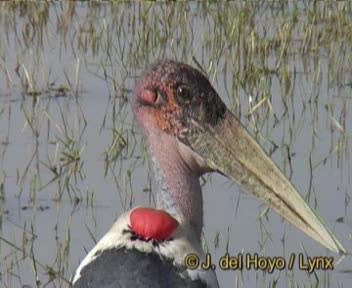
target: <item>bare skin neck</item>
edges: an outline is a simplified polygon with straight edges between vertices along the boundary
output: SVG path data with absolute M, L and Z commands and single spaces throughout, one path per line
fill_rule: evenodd
M 174 138 L 160 131 L 149 131 L 148 138 L 157 181 L 159 186 L 159 193 L 157 199 L 157 204 L 158 208 L 167 210 L 170 214 L 176 214 L 182 218 L 190 224 L 194 230 L 199 241 L 200 240 L 203 224 L 203 204 L 202 193 L 198 177 L 208 170 L 201 166 L 205 164 L 199 159 L 195 159 L 191 150 L 179 142 Z

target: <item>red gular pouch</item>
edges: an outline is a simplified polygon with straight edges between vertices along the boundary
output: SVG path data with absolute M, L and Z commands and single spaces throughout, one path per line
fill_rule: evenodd
M 137 208 L 131 212 L 130 216 L 130 220 L 132 231 L 142 238 L 146 240 L 150 240 L 163 241 L 169 239 L 178 226 L 179 225 L 178 221 L 165 211 L 151 208 Z

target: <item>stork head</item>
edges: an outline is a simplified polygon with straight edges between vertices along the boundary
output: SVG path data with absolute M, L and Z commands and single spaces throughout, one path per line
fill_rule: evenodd
M 146 71 L 144 76 L 137 86 L 134 106 L 137 121 L 144 129 L 147 135 L 158 132 L 172 136 L 175 140 L 178 139 L 178 144 L 186 142 L 186 146 L 182 145 L 178 145 L 179 152 L 183 156 L 183 160 L 191 167 L 198 169 L 203 173 L 213 170 L 201 157 L 187 149 L 189 145 L 188 136 L 193 132 L 195 123 L 210 123 L 214 125 L 224 117 L 227 109 L 206 77 L 202 74 L 188 65 L 171 61 L 164 61 L 154 65 L 150 70 Z
M 188 65 L 171 61 L 166 61 L 157 64 L 147 71 L 137 87 L 136 91 L 135 106 L 136 116 L 139 123 L 147 130 L 151 128 L 160 130 L 177 138 L 186 140 L 186 136 L 192 131 L 193 121 L 215 125 L 225 116 L 227 109 L 206 77 L 202 74 Z
M 137 121 L 143 128 L 147 137 L 157 134 L 162 138 L 166 135 L 173 139 L 184 162 L 199 174 L 211 171 L 219 172 L 236 182 L 246 191 L 253 194 L 307 234 L 332 251 L 339 253 L 345 253 L 344 248 L 299 194 L 294 187 L 254 139 L 227 108 L 210 83 L 202 73 L 188 65 L 168 60 L 156 64 L 146 71 L 136 88 L 134 108 Z

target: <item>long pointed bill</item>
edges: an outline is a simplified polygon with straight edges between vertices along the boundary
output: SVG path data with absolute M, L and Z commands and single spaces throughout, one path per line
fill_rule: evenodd
M 315 212 L 307 204 L 289 181 L 254 139 L 240 123 L 231 112 L 227 111 L 222 119 L 220 119 L 216 125 L 206 124 L 201 124 L 192 119 L 192 132 L 183 139 L 195 152 L 205 159 L 210 167 L 224 174 L 237 183 L 248 192 L 253 194 L 297 227 L 324 246 L 334 252 L 342 254 L 347 252 L 328 228 L 323 223 Z

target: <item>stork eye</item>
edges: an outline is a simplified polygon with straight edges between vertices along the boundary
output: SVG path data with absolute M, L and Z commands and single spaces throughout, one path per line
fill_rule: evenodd
M 189 87 L 188 87 L 184 85 L 181 85 L 177 87 L 176 92 L 177 98 L 183 101 L 187 101 L 191 100 L 191 95 Z

